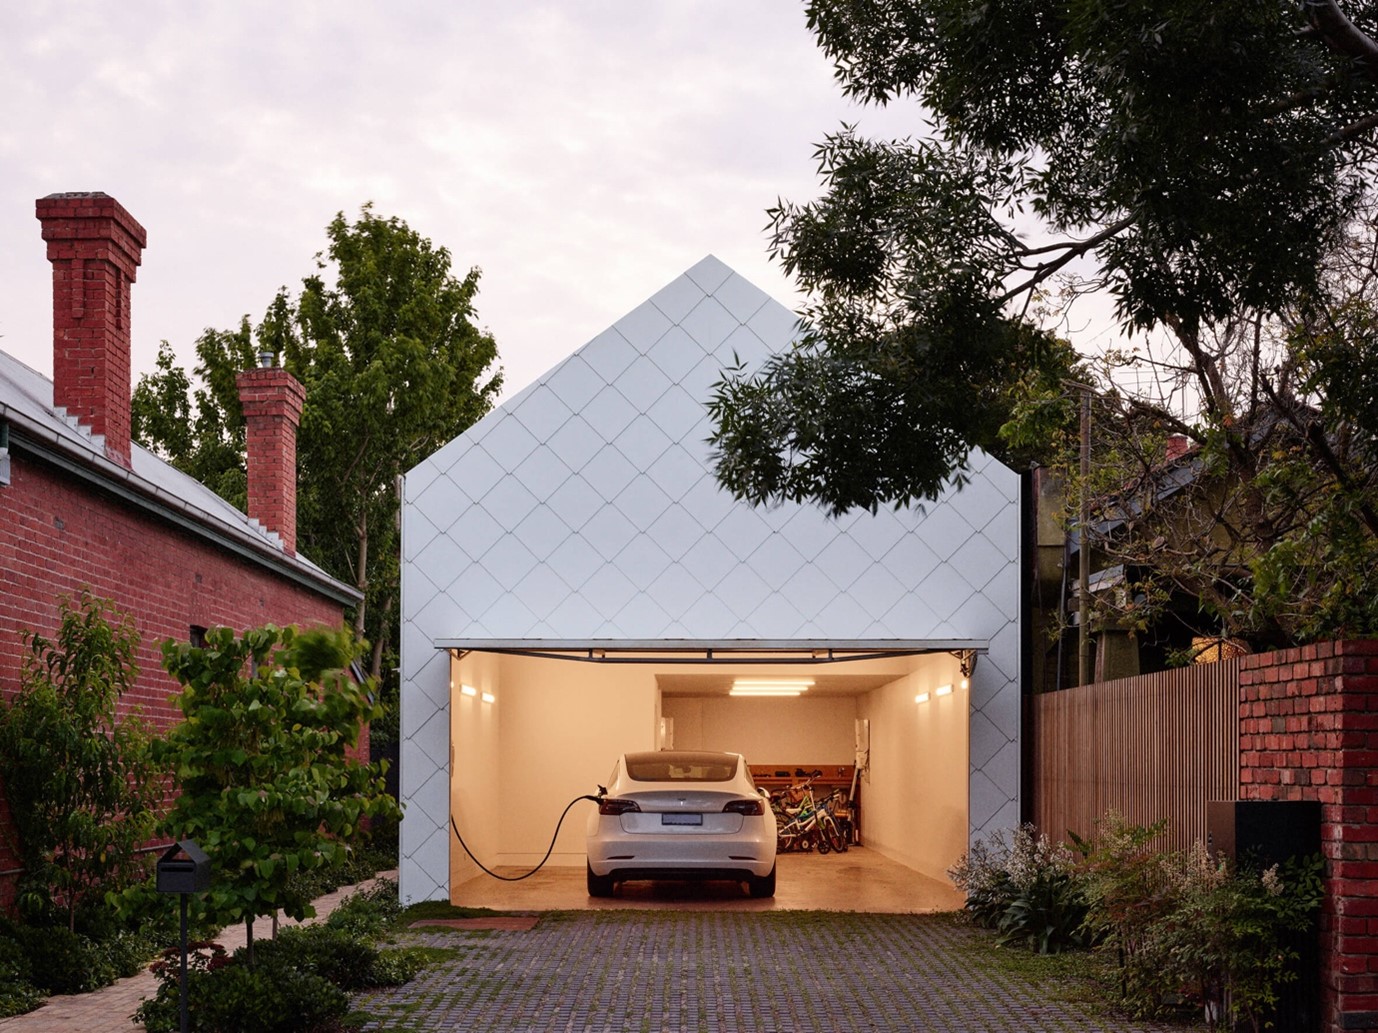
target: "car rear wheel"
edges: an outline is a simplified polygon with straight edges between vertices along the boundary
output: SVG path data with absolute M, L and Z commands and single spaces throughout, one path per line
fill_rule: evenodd
M 601 898 L 612 897 L 614 890 L 614 879 L 610 876 L 599 876 L 592 870 L 591 865 L 587 865 L 587 891 L 589 896 Z
M 753 898 L 770 898 L 774 896 L 776 884 L 776 867 L 773 865 L 769 873 L 761 877 L 751 876 L 748 880 L 748 887 L 749 895 Z

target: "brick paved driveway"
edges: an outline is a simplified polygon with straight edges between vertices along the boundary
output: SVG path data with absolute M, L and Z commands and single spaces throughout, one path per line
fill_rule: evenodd
M 906 1033 L 1146 1033 L 1187 1028 L 1131 1023 L 1074 1004 L 1046 999 L 1021 978 L 982 963 L 970 944 L 981 934 L 947 916 L 790 912 L 551 912 L 529 931 L 415 930 L 407 941 L 455 950 L 453 956 L 404 987 L 359 998 L 355 1006 L 375 1017 L 364 1029 L 378 1033 L 408 1031 L 615 1031 L 619 1033 L 874 1033 L 887 1030 Z

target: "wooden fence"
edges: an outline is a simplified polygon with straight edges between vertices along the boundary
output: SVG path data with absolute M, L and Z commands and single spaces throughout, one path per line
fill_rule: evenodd
M 1063 836 L 1068 829 L 1082 836 L 1090 835 L 1097 820 L 1113 807 L 1134 824 L 1146 825 L 1161 819 L 1168 820 L 1167 848 L 1181 849 L 1206 836 L 1206 802 L 1239 798 L 1239 660 L 1224 661 L 1042 694 L 1029 699 L 1033 741 L 1032 816 L 1036 825 L 1051 836 Z

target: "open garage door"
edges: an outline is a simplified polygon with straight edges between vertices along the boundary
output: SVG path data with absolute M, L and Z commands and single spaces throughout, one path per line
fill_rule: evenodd
M 972 705 L 980 690 L 982 642 L 786 643 L 687 645 L 477 641 L 436 643 L 451 651 L 451 767 L 449 807 L 470 849 L 488 867 L 528 868 L 540 862 L 550 843 L 555 820 L 569 801 L 605 782 L 615 757 L 626 751 L 673 747 L 739 751 L 772 789 L 792 780 L 796 771 L 825 770 L 827 785 L 845 780 L 865 847 L 932 878 L 946 880 L 946 870 L 966 848 L 971 829 Z M 560 831 L 549 864 L 583 868 L 584 814 L 578 812 Z M 450 886 L 459 886 L 478 871 L 457 843 L 450 844 Z M 733 691 L 744 685 L 772 680 L 800 686 L 796 695 L 764 696 Z M 870 731 L 859 752 L 858 726 Z

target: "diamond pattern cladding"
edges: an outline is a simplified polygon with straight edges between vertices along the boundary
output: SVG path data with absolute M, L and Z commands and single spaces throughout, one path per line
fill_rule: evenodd
M 829 518 L 816 508 L 791 504 L 755 509 L 720 492 L 708 467 L 708 386 L 738 357 L 752 365 L 790 345 L 798 327 L 794 315 L 711 255 L 408 474 L 403 520 L 404 623 L 407 643 L 450 639 L 808 639 L 1018 639 L 999 634 L 1018 619 L 1018 477 L 985 455 L 973 455 L 970 485 L 922 508 Z M 971 771 L 973 834 L 1017 812 L 1018 783 L 1007 778 L 1008 756 L 1017 755 L 1018 691 L 1002 672 L 1016 669 L 1012 648 L 985 668 L 993 679 Z M 413 648 L 403 659 L 403 734 L 414 757 L 447 757 L 447 730 L 433 715 L 448 710 L 446 673 Z M 442 819 L 409 811 L 403 834 L 403 881 L 423 888 L 447 867 Z

